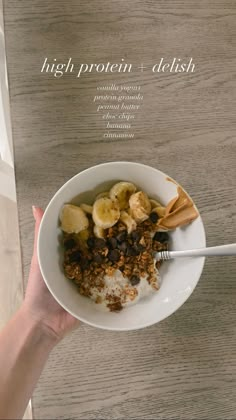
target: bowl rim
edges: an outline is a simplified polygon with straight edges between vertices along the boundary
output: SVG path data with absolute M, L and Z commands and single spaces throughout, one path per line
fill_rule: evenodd
M 41 263 L 40 248 L 41 236 L 42 228 L 46 213 L 48 209 L 51 205 L 55 198 L 60 194 L 62 190 L 66 188 L 69 183 L 75 178 L 77 178 L 81 173 L 85 174 L 91 170 L 98 167 L 111 166 L 115 164 L 126 164 L 136 166 L 141 166 L 145 168 L 152 169 L 160 173 L 178 185 L 189 195 L 187 191 L 184 189 L 180 183 L 164 172 L 152 166 L 137 162 L 123 161 L 113 161 L 98 164 L 87 168 L 79 172 L 72 177 L 61 186 L 56 192 L 50 200 L 48 204 L 45 209 L 43 216 L 40 223 L 37 242 L 37 253 L 38 261 L 41 273 L 44 281 L 51 294 L 61 307 L 77 319 L 86 324 L 99 329 L 111 331 L 130 331 L 137 330 L 149 327 L 159 323 L 170 316 L 178 310 L 189 298 L 193 292 L 197 285 L 201 277 L 205 263 L 205 257 L 199 257 L 200 262 L 198 274 L 198 279 L 193 287 L 191 291 L 186 297 L 176 308 L 172 309 L 164 315 L 160 317 L 158 321 L 144 323 L 138 326 L 132 327 L 117 327 L 103 326 L 90 321 L 76 314 L 65 304 L 59 300 L 48 283 Z M 199 220 L 202 226 L 203 242 L 204 242 L 203 247 L 207 246 L 206 245 L 206 234 L 204 224 L 200 213 L 195 203 L 193 202 L 195 207 L 199 214 Z

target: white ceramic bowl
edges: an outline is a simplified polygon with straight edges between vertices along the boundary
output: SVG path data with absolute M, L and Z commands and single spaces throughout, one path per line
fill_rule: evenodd
M 120 313 L 103 312 L 88 298 L 81 296 L 77 291 L 76 286 L 64 276 L 62 268 L 62 250 L 59 246 L 58 238 L 61 233 L 58 221 L 59 212 L 63 204 L 69 202 L 78 203 L 85 202 L 92 203 L 97 193 L 106 190 L 118 180 L 130 181 L 134 183 L 151 197 L 158 199 L 165 205 L 176 195 L 177 191 L 175 184 L 167 180 L 167 175 L 156 169 L 139 163 L 121 162 L 111 162 L 92 167 L 76 175 L 61 187 L 51 200 L 46 209 L 40 227 L 38 242 L 38 257 L 41 270 L 45 283 L 56 300 L 70 313 L 82 321 L 93 326 L 109 330 L 132 330 L 147 327 L 164 319 L 173 313 L 186 301 L 193 291 L 200 277 L 204 263 L 204 258 L 183 258 L 164 262 L 160 270 L 162 282 L 159 292 L 140 300 L 137 304 L 124 309 Z M 171 249 L 180 250 L 202 247 L 206 246 L 204 226 L 200 216 L 188 226 L 171 231 Z

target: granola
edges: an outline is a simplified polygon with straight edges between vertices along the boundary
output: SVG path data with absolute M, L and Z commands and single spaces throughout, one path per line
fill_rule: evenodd
M 160 262 L 154 262 L 153 253 L 162 250 L 166 250 L 168 245 L 168 234 L 164 232 L 157 232 L 154 234 L 156 228 L 150 218 L 137 226 L 136 230 L 129 234 L 125 226 L 120 221 L 107 231 L 105 238 L 96 238 L 91 227 L 89 232 L 89 236 L 87 240 L 81 240 L 81 234 L 69 234 L 64 232 L 63 236 L 64 254 L 64 271 L 67 278 L 73 280 L 77 285 L 80 294 L 91 298 L 97 303 L 101 303 L 105 300 L 108 308 L 112 311 L 120 311 L 125 304 L 133 302 L 137 298 L 138 292 L 137 287 L 142 279 L 146 280 L 154 292 L 160 288 L 158 270 L 160 266 Z M 117 270 L 125 280 L 120 288 L 116 291 L 113 284 L 111 293 L 105 283 L 116 276 L 120 280 Z M 104 297 L 104 290 L 106 293 Z
M 62 242 L 64 250 L 64 272 L 67 278 L 74 282 L 77 286 L 80 294 L 90 298 L 95 302 L 102 305 L 108 310 L 117 312 L 126 306 L 135 303 L 144 296 L 158 291 L 160 287 L 159 269 L 162 262 L 154 260 L 154 253 L 168 249 L 169 238 L 167 224 L 171 220 L 173 224 L 177 214 L 179 224 L 181 217 L 183 222 L 183 200 L 185 209 L 189 209 L 186 193 L 179 192 L 179 196 L 173 200 L 165 207 L 157 201 L 148 197 L 144 191 L 137 191 L 137 187 L 131 183 L 123 181 L 114 185 L 109 192 L 104 192 L 97 197 L 92 205 L 81 203 L 79 207 L 71 204 L 65 204 L 60 215 L 63 234 Z

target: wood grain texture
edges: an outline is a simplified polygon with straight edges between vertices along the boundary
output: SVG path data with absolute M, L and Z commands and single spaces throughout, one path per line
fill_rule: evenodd
M 0 195 L 0 212 L 1 216 L 0 221 L 0 260 L 1 270 L 0 293 L 0 300 L 1 304 L 0 309 L 0 330 L 19 307 L 22 301 L 23 297 L 22 271 L 21 266 L 20 247 L 17 214 L 17 204 L 8 198 L 4 197 Z
M 21 305 L 23 298 L 23 287 L 22 268 L 20 251 L 19 230 L 18 226 L 17 203 L 4 196 L 0 195 L 0 212 L 1 216 L 0 221 L 0 265 L 1 269 L 0 290 L 0 330 L 4 327 L 7 322 Z M 31 402 L 30 401 L 23 418 L 28 420 L 32 418 Z M 0 182 L 2 181 L 0 172 Z
M 236 106 L 235 70 L 236 66 L 236 3 L 232 0 L 182 0 L 76 1 L 9 0 L 4 2 L 7 54 L 9 75 L 21 241 L 25 280 L 29 269 L 33 238 L 32 204 L 46 206 L 51 197 L 64 182 L 81 170 L 98 163 L 117 160 L 137 161 L 159 168 L 179 181 L 193 197 L 202 215 L 206 229 L 208 245 L 235 242 L 236 212 L 235 178 L 236 132 L 235 110 Z M 169 318 L 159 324 L 143 330 L 126 333 L 105 332 L 83 325 L 54 350 L 43 373 L 33 398 L 34 415 L 36 419 L 119 419 L 123 418 L 158 419 L 235 419 L 236 415 L 236 304 L 236 261 L 232 258 L 218 259 L 209 257 L 197 288 L 185 305 Z M 65 60 L 72 56 L 75 62 L 119 62 L 123 56 L 130 63 L 153 64 L 162 57 L 193 57 L 197 67 L 194 74 L 179 75 L 166 73 L 158 76 L 149 72 L 124 74 L 91 74 L 78 80 L 72 75 L 58 79 L 39 73 L 45 56 Z M 141 84 L 144 100 L 134 124 L 135 139 L 103 140 L 104 124 L 93 103 L 97 84 L 112 83 Z

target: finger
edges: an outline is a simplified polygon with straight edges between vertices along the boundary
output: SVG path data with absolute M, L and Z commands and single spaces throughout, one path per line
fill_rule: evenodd
M 44 213 L 42 209 L 38 207 L 32 206 L 33 215 L 35 220 L 35 224 L 34 241 L 34 247 L 33 256 L 37 257 L 37 243 L 39 228 L 42 218 Z
M 40 223 L 43 216 L 44 211 L 40 208 L 40 207 L 32 206 L 33 215 L 36 222 L 36 223 Z

